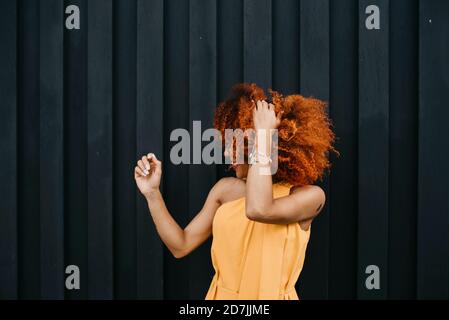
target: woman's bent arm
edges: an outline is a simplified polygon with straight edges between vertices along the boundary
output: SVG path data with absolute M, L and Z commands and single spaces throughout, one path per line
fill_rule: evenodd
M 177 258 L 184 257 L 204 242 L 210 236 L 211 232 L 213 219 L 215 212 L 220 204 L 218 201 L 217 190 L 212 189 L 202 209 L 187 226 L 185 229 L 182 229 L 169 213 L 162 196 L 159 190 L 153 192 L 146 196 L 150 212 L 158 233 L 161 239 L 173 255 Z
M 185 229 L 181 228 L 169 212 L 159 188 L 162 171 L 161 163 L 154 154 L 150 153 L 139 160 L 134 172 L 136 183 L 140 191 L 146 198 L 151 216 L 155 224 L 158 233 L 161 239 L 170 251 L 175 257 L 180 258 L 186 255 L 192 251 L 207 239 L 211 233 L 213 218 L 220 204 L 220 195 L 222 194 L 223 182 L 219 181 L 211 190 L 202 209 L 188 225 Z

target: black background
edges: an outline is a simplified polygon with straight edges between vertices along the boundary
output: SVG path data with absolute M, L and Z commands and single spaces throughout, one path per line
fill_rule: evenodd
M 446 129 L 449 118 L 449 1 L 443 0 L 142 0 L 0 0 L 0 299 L 91 299 L 100 298 L 203 299 L 212 277 L 209 241 L 188 257 L 177 261 L 165 249 L 158 238 L 142 197 L 136 193 L 132 170 L 138 157 L 152 150 L 164 162 L 163 191 L 169 209 L 180 224 L 185 226 L 200 208 L 211 186 L 219 177 L 230 174 L 220 167 L 201 165 L 175 166 L 169 163 L 170 133 L 175 128 L 190 128 L 193 120 L 202 120 L 203 130 L 210 126 L 214 108 L 236 82 L 248 81 L 289 94 L 298 92 L 328 101 L 341 155 L 334 163 L 330 176 L 321 183 L 327 194 L 326 208 L 315 222 L 304 268 L 297 286 L 301 299 L 340 299 L 449 298 L 449 142 Z M 81 271 L 81 290 L 64 290 L 65 265 L 77 264 Z M 65 30 L 65 6 L 77 4 L 81 12 L 81 30 Z M 371 3 L 380 6 L 381 30 L 365 29 L 365 7 Z M 365 289 L 365 267 L 372 264 L 380 267 L 381 290 Z

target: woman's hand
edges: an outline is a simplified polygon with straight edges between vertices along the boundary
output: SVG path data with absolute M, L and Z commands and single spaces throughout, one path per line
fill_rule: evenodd
M 258 100 L 256 106 L 253 111 L 253 117 L 254 127 L 256 130 L 263 129 L 268 130 L 275 129 L 280 125 L 282 112 L 279 112 L 277 116 L 275 115 L 274 106 L 273 104 L 269 104 L 264 100 Z
M 149 153 L 148 155 L 144 156 L 138 161 L 134 171 L 136 183 L 141 193 L 147 198 L 152 193 L 159 190 L 160 183 L 162 172 L 161 163 L 156 157 L 153 153 Z

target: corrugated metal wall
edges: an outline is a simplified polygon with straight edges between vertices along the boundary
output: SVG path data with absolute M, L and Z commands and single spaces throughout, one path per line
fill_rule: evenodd
M 297 92 L 328 100 L 342 157 L 335 159 L 331 175 L 322 183 L 327 193 L 327 207 L 315 222 L 307 259 L 298 287 L 301 298 L 449 298 L 449 143 L 446 125 L 449 119 L 449 1 L 441 0 L 135 0 L 1 0 L 0 11 L 0 298 L 203 298 L 211 281 L 210 240 L 187 258 L 175 261 L 160 243 L 142 197 L 137 194 L 132 174 L 137 157 L 151 150 L 164 160 L 163 192 L 169 208 L 179 224 L 185 225 L 200 208 L 211 185 L 225 173 L 223 169 L 205 165 L 175 166 L 168 162 L 170 131 L 176 128 L 191 128 L 193 120 L 202 120 L 203 129 L 210 126 L 215 104 L 224 98 L 234 82 L 249 81 L 287 93 Z M 64 290 L 65 265 L 77 264 L 81 272 L 81 290 Z M 64 29 L 67 5 L 78 5 L 81 16 L 80 30 Z M 380 267 L 380 290 L 365 289 L 365 269 L 369 264 Z M 380 30 L 365 29 L 366 7 L 373 4 L 380 8 Z

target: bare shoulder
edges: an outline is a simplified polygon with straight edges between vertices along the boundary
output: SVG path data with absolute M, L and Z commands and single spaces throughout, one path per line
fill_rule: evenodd
M 318 214 L 324 206 L 326 200 L 326 196 L 324 190 L 320 186 L 314 185 L 306 185 L 304 186 L 295 186 L 290 189 L 290 194 L 295 196 L 298 200 L 303 201 L 305 200 L 318 205 L 316 212 Z
M 290 196 L 294 198 L 298 205 L 305 211 L 311 213 L 307 215 L 310 217 L 299 222 L 301 229 L 305 231 L 308 231 L 314 218 L 319 214 L 324 206 L 325 202 L 325 194 L 324 190 L 320 187 L 316 185 L 308 185 L 304 186 L 296 186 L 291 188 L 290 192 Z
M 325 199 L 325 193 L 323 189 L 320 186 L 316 185 L 306 185 L 304 186 L 293 186 L 290 190 L 290 194 L 307 193 L 316 197 Z
M 211 192 L 216 200 L 221 204 L 238 198 L 244 196 L 245 192 L 245 183 L 240 179 L 233 177 L 225 177 L 218 180 L 212 189 Z

